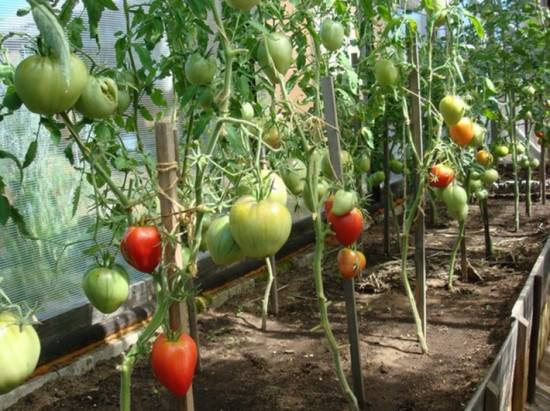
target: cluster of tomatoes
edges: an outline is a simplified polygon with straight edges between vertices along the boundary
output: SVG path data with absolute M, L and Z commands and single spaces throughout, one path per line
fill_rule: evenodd
M 360 251 L 349 248 L 360 239 L 364 226 L 364 221 L 361 211 L 356 207 L 357 201 L 356 193 L 342 190 L 338 190 L 335 195 L 329 197 L 325 203 L 325 212 L 327 220 L 337 242 L 345 247 L 339 251 L 337 258 L 338 265 L 341 276 L 345 279 L 350 279 L 354 278 L 362 272 L 366 265 L 366 256 Z

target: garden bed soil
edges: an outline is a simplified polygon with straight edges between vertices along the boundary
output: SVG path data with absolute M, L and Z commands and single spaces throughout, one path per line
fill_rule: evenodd
M 364 233 L 364 246 L 369 266 L 356 284 L 356 291 L 367 405 L 366 409 L 374 411 L 446 411 L 463 409 L 487 371 L 509 329 L 511 309 L 530 270 L 550 231 L 550 206 L 535 205 L 532 219 L 525 218 L 522 210 L 521 232 L 513 232 L 513 203 L 508 201 L 490 200 L 491 220 L 495 254 L 495 261 L 485 261 L 484 236 L 477 206 L 473 206 L 468 222 L 467 245 L 470 262 L 485 281 L 475 284 L 463 283 L 457 278 L 455 292 L 446 289 L 449 254 L 457 232 L 457 224 L 453 222 L 428 229 L 427 245 L 428 297 L 428 332 L 429 355 L 422 355 L 416 340 L 409 308 L 399 280 L 399 263 L 395 249 L 393 260 L 382 257 L 382 232 L 379 224 Z M 265 283 L 257 280 L 255 287 L 216 310 L 209 310 L 199 316 L 202 370 L 195 380 L 194 390 L 196 409 L 201 411 L 290 410 L 326 411 L 345 410 L 347 406 L 336 380 L 330 355 L 321 332 L 312 330 L 318 323 L 317 306 L 311 269 L 312 247 L 279 264 L 280 310 L 278 318 L 270 317 L 267 334 L 259 330 L 260 297 Z M 92 372 L 77 378 L 65 378 L 49 383 L 20 401 L 9 410 L 117 410 L 119 393 L 118 358 L 97 366 Z M 133 410 L 169 410 L 171 398 L 153 377 L 148 362 L 144 359 L 135 369 L 133 380 Z M 331 300 L 330 317 L 340 344 L 346 344 L 345 313 L 341 283 L 335 263 L 336 248 L 325 257 L 325 282 L 327 297 Z M 348 348 L 344 346 L 342 353 L 347 376 L 350 368 Z

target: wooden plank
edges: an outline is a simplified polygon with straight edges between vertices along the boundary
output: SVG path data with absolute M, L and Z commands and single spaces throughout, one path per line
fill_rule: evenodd
M 514 372 L 512 394 L 512 411 L 523 411 L 526 402 L 527 386 L 526 382 L 527 372 L 526 366 L 527 366 L 526 356 L 527 352 L 527 334 L 529 322 L 522 316 L 516 318 L 518 322 L 518 329 L 516 347 L 516 356 L 514 368 Z
M 427 316 L 426 291 L 426 263 L 425 240 L 425 216 L 423 212 L 419 212 L 416 222 L 415 235 L 415 255 L 416 285 L 415 289 L 417 308 L 421 318 L 424 335 L 426 338 Z M 420 83 L 418 42 L 416 36 L 410 47 L 409 54 L 409 59 L 414 67 L 410 75 L 410 87 L 412 94 L 412 100 L 410 117 L 411 121 L 411 129 L 415 147 L 419 157 L 423 159 L 424 148 L 423 143 L 421 93 Z M 419 169 L 420 165 L 415 163 L 413 174 L 415 191 L 418 189 L 422 175 Z M 419 205 L 420 210 L 425 210 L 425 201 L 423 198 Z
M 348 335 L 350 346 L 350 352 L 354 392 L 360 406 L 364 406 L 365 402 L 365 395 L 361 362 L 355 293 L 354 278 L 343 280 L 343 284 L 346 307 L 346 312 Z M 329 150 L 329 156 L 337 178 L 341 179 L 342 175 L 342 167 L 340 159 L 340 155 L 341 151 L 334 89 L 334 85 L 332 77 L 323 77 L 321 80 L 321 87 L 324 103 L 324 115 L 327 126 L 326 132 L 328 140 Z
M 177 183 L 178 177 L 177 146 L 172 123 L 162 121 L 155 124 L 155 130 L 160 204 L 162 225 L 167 232 L 175 235 L 179 229 L 179 220 L 176 213 L 180 211 L 177 202 Z M 165 242 L 163 252 L 163 258 L 168 274 L 169 283 L 183 267 L 180 242 Z M 182 303 L 175 303 L 170 306 L 169 313 L 169 325 L 172 330 L 190 333 L 188 304 Z M 183 411 L 194 411 L 193 391 L 191 387 L 186 396 L 174 399 L 175 409 Z M 196 342 L 198 347 L 198 336 L 193 336 Z
M 527 400 L 530 404 L 534 401 L 536 393 L 536 382 L 538 362 L 537 360 L 539 355 L 538 352 L 540 329 L 542 294 L 542 278 L 539 274 L 534 276 L 533 307 L 533 313 L 531 323 L 531 331 L 529 347 L 528 383 L 527 392 Z
M 500 411 L 500 395 L 499 388 L 493 381 L 489 381 L 486 386 L 485 392 L 484 403 L 484 411 Z

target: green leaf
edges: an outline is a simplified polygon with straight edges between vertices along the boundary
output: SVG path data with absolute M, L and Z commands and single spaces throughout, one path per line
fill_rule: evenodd
M 74 217 L 77 211 L 79 203 L 81 192 L 81 183 L 76 189 L 73 195 L 72 200 L 72 217 Z
M 71 43 L 75 45 L 76 47 L 83 48 L 82 37 L 82 33 L 84 30 L 84 24 L 82 18 L 78 17 L 72 20 L 67 26 L 67 30 L 69 39 Z
M 10 211 L 11 217 L 18 229 L 21 234 L 32 239 L 38 239 L 32 235 L 27 226 L 23 217 L 15 207 L 11 206 Z
M 54 56 L 59 60 L 64 76 L 65 83 L 68 85 L 70 78 L 71 58 L 70 47 L 62 27 L 56 17 L 46 5 L 39 4 L 35 1 L 31 1 L 33 18 L 44 42 L 49 48 Z
M 70 163 L 72 165 L 74 165 L 74 154 L 72 148 L 72 142 L 66 146 L 64 150 L 64 154 L 67 159 Z
M 485 32 L 483 27 L 479 19 L 475 16 L 469 13 L 466 13 L 466 15 L 475 29 L 476 33 L 480 39 L 483 39 L 485 35 Z
M 23 176 L 22 172 L 23 168 L 19 160 L 16 156 L 9 152 L 8 151 L 0 150 L 0 159 L 9 159 L 13 161 L 16 165 L 19 170 L 20 176 L 20 180 L 22 180 Z
M 43 116 L 40 120 L 40 124 L 46 128 L 50 133 L 53 142 L 57 145 L 61 140 L 61 129 L 65 126 L 61 123 L 59 123 L 52 119 L 44 117 Z
M 70 21 L 74 8 L 77 3 L 78 0 L 66 0 L 62 7 L 59 15 L 59 19 L 60 23 L 64 26 Z
M 11 206 L 8 200 L 5 196 L 0 196 L 0 225 L 4 226 L 7 222 L 11 214 Z
M 22 167 L 23 169 L 29 167 L 32 163 L 36 157 L 38 145 L 38 141 L 37 139 L 30 143 L 26 153 L 25 156 Z
M 83 0 L 84 6 L 87 12 L 89 21 L 89 25 L 90 37 L 96 40 L 99 48 L 100 46 L 98 32 L 98 28 L 100 20 L 104 10 L 107 9 L 115 11 L 118 9 L 112 0 Z

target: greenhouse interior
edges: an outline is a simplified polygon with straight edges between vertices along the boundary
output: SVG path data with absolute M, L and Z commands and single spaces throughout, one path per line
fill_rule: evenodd
M 179 411 L 550 411 L 550 0 L 0 0 L 0 411 L 92 410 Z

